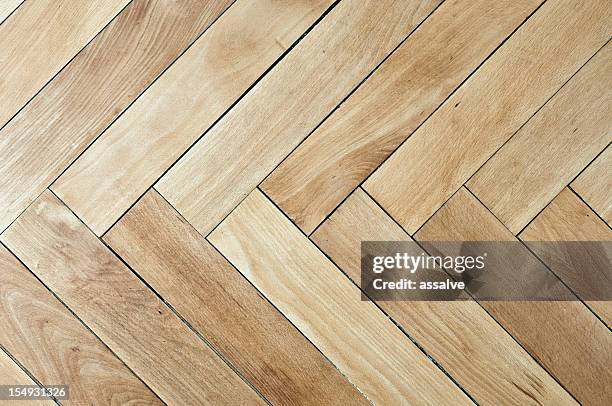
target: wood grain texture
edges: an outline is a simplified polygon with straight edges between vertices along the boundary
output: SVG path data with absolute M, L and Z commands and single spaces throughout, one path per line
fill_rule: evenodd
M 60 174 L 107 126 L 111 124 L 138 95 L 230 4 L 230 0 L 189 0 L 177 2 L 173 0 L 135 0 L 96 38 L 0 132 L 0 224 L 0 230 L 4 230 L 35 198 L 57 178 Z
M 242 380 L 116 257 L 52 194 L 46 190 L 1 236 L 2 241 L 105 343 L 166 403 L 187 404 L 225 403 L 264 404 L 254 391 Z
M 398 147 L 505 37 L 539 4 L 537 0 L 492 2 L 485 0 L 466 2 L 455 0 L 445 2 L 393 54 L 379 69 L 275 170 L 262 185 L 262 189 L 306 233 L 310 234 L 335 207 Z
M 16 10 L 23 1 L 24 0 L 3 0 L 0 4 L 0 24 L 2 24 L 9 15 Z
M 127 4 L 130 0 L 107 0 L 100 2 L 83 2 L 79 0 L 37 0 L 24 3 L 11 18 L 0 26 L 0 95 L 2 95 L 2 103 L 0 107 L 0 128 L 75 55 Z
M 612 284 L 612 269 L 607 269 L 607 273 L 595 273 L 587 275 L 580 268 L 580 260 L 587 261 L 593 247 L 587 245 L 583 246 L 585 258 L 567 258 L 562 245 L 556 249 L 554 245 L 529 244 L 530 241 L 612 241 L 612 230 L 585 204 L 570 190 L 566 188 L 523 230 L 519 236 L 563 281 L 583 299 L 595 288 L 609 289 Z M 586 302 L 610 327 L 612 320 L 612 302 L 590 300 Z
M 598 0 L 587 3 L 579 0 L 562 0 L 546 3 L 428 120 L 365 182 L 365 189 L 412 235 L 467 179 L 547 101 L 612 35 L 612 9 L 606 0 Z
M 116 122 L 54 184 L 53 189 L 97 235 L 101 235 L 157 180 L 203 132 L 215 122 L 239 97 L 323 12 L 331 4 L 330 0 L 307 1 L 299 0 L 280 2 L 265 0 L 239 0 Z
M 390 320 L 371 303 L 359 300 L 359 290 L 256 188 L 210 235 L 209 239 L 237 268 L 249 280 L 265 295 L 344 373 L 351 382 L 376 404 L 470 404 L 470 400 L 403 335 Z
M 348 0 L 340 3 L 250 92 L 155 185 L 158 191 L 199 231 L 205 235 L 264 179 L 274 167 L 282 161 L 331 111 L 369 73 L 439 4 L 439 0 L 413 1 L 409 2 Z
M 270 304 L 201 236 L 155 191 L 151 189 L 106 235 L 104 240 L 154 289 L 237 368 L 272 404 L 368 404 L 365 398 Z
M 606 327 L 580 301 L 546 302 L 484 301 L 480 304 L 543 365 L 580 403 L 592 405 L 608 405 L 612 399 L 612 391 L 608 383 L 612 378 L 612 371 L 608 368 L 612 361 L 612 336 Z M 465 188 L 461 188 L 422 228 L 416 235 L 418 241 L 516 241 L 515 237 Z
M 118 405 L 132 403 L 161 404 L 161 401 L 94 336 L 13 256 L 2 246 L 0 246 L 0 326 L 0 345 L 10 353 L 44 385 L 66 384 L 70 386 L 70 400 L 62 400 L 62 404 L 87 405 Z
M 593 210 L 606 221 L 609 226 L 612 225 L 612 192 L 612 178 L 610 175 L 612 172 L 612 146 L 608 146 L 604 152 L 599 156 L 571 183 L 571 187 L 584 199 Z
M 0 348 L 0 385 L 36 385 L 36 383 Z M 20 405 L 44 405 L 53 406 L 56 404 L 50 399 L 46 400 L 21 400 L 17 403 Z M 8 403 L 10 401 L 4 401 Z
M 385 301 L 378 304 L 402 327 L 480 404 L 508 404 L 523 405 L 535 402 L 541 404 L 576 404 L 567 392 L 556 383 L 546 371 L 540 367 L 475 301 L 443 302 L 421 302 Z M 310 238 L 358 285 L 361 281 L 361 260 L 360 249 L 361 241 L 412 241 L 410 237 L 380 209 L 373 200 L 358 187 L 353 193 Z
M 490 211 L 514 234 L 518 233 L 573 179 L 612 141 L 612 46 L 609 42 L 530 120 L 469 180 L 467 186 Z

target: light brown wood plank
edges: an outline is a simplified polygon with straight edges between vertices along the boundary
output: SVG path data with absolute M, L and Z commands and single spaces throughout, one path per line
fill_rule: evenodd
M 156 188 L 201 234 L 206 234 L 262 181 L 276 165 L 330 113 L 332 109 L 428 15 L 440 1 L 436 0 L 422 0 L 409 2 L 348 0 L 340 3 L 248 94 L 157 183 Z
M 209 239 L 237 268 L 249 280 L 265 295 L 344 373 L 351 382 L 376 404 L 470 404 L 469 399 L 432 363 L 416 347 L 386 316 L 370 302 L 360 301 L 359 289 L 348 280 L 257 188 L 210 234 Z
M 46 191 L 1 235 L 2 241 L 105 343 L 166 403 L 187 404 L 228 403 L 261 404 L 261 398 L 242 380 L 115 256 L 50 192 Z
M 412 235 L 478 168 L 570 78 L 612 35 L 612 9 L 606 0 L 596 0 L 587 3 L 579 0 L 559 0 L 545 3 L 490 59 L 365 182 L 365 189 Z
M 230 0 L 216 0 L 212 1 L 188 0 L 177 2 L 173 0 L 135 0 L 96 38 L 0 132 L 0 224 L 0 231 L 4 229 L 109 125 L 113 122 L 136 97 L 230 4 Z
M 480 404 L 511 404 L 522 405 L 537 402 L 541 404 L 576 404 L 569 394 L 542 368 L 474 301 L 441 302 L 385 301 L 378 304 L 397 322 Z M 380 209 L 373 200 L 359 188 L 317 229 L 311 238 L 355 283 L 360 284 L 361 260 L 360 247 L 361 241 L 413 241 L 410 237 Z
M 368 404 L 365 398 L 271 305 L 200 235 L 154 190 L 150 190 L 104 237 L 110 246 L 178 312 L 213 345 L 274 404 Z
M 576 300 L 556 302 L 536 301 L 531 302 L 499 301 L 484 301 L 479 303 L 511 334 L 568 390 L 583 404 L 596 405 L 608 405 L 612 400 L 612 391 L 608 383 L 612 378 L 612 372 L 609 367 L 612 362 L 612 336 L 608 330 L 588 309 L 584 304 Z M 417 241 L 516 241 L 515 237 L 465 188 L 461 188 L 423 227 L 416 235 Z
M 538 0 L 492 2 L 485 0 L 467 2 L 447 1 L 428 18 L 418 30 L 335 112 L 286 159 L 262 184 L 262 188 L 304 232 L 310 234 L 335 207 L 398 147 L 503 39 L 509 35 L 539 4 Z
M 66 384 L 70 387 L 70 400 L 62 400 L 62 404 L 117 405 L 132 402 L 143 402 L 149 404 L 161 404 L 160 400 L 96 338 L 13 256 L 2 246 L 0 246 L 0 323 L 0 345 L 15 357 L 44 385 Z
M 0 26 L 0 93 L 2 100 L 0 107 L 0 128 L 78 52 L 127 4 L 130 0 L 107 0 L 100 2 L 85 2 L 78 0 L 38 0 L 25 2 L 11 18 Z
M 103 234 L 180 156 L 208 127 L 212 125 L 267 68 L 332 4 L 331 0 L 274 2 L 267 0 L 239 0 L 115 123 L 105 132 L 99 140 L 62 175 L 52 188 L 98 236 Z
M 23 0 L 3 0 L 0 4 L 0 23 L 1 25 L 8 16 L 17 8 L 19 7 Z
M 612 178 L 610 175 L 612 172 L 612 146 L 608 146 L 605 151 L 590 164 L 583 173 L 582 173 L 571 183 L 571 187 L 598 213 L 608 224 L 612 226 Z
M 0 385 L 36 385 L 36 384 L 5 352 L 0 349 Z M 46 405 L 53 406 L 56 404 L 50 399 L 46 400 L 20 400 L 17 405 Z M 11 404 L 14 404 L 14 401 L 10 401 Z M 8 405 L 9 401 L 2 401 L 7 403 Z
M 570 190 L 566 188 L 523 230 L 519 236 L 543 261 L 583 299 L 594 296 L 599 297 L 593 288 L 609 289 L 612 284 L 612 269 L 608 269 L 603 273 L 595 273 L 587 275 L 580 268 L 580 260 L 587 261 L 593 247 L 588 245 L 582 245 L 586 257 L 567 258 L 562 245 L 557 248 L 553 245 L 529 244 L 529 241 L 612 241 L 612 230 L 585 204 Z M 612 301 L 589 300 L 585 302 L 610 326 L 612 321 Z
M 499 220 L 515 234 L 519 233 L 534 217 L 612 141 L 612 45 L 609 43 L 590 61 L 528 122 L 476 173 L 466 185 Z

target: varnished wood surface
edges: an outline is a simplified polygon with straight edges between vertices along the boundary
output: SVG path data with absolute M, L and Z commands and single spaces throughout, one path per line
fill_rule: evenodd
M 71 397 L 60 404 L 159 404 L 180 405 L 291 404 L 608 405 L 612 403 L 610 309 L 609 292 L 612 207 L 611 66 L 612 9 L 607 0 L 235 0 L 0 0 L 0 243 L 0 376 L 3 382 L 71 386 Z M 430 240 L 500 241 L 520 247 L 522 259 L 491 267 L 484 277 L 514 295 L 540 288 L 527 282 L 534 268 L 565 300 L 553 302 L 487 301 L 469 287 L 453 302 L 368 301 L 360 289 L 360 242 L 369 240 L 418 241 L 426 251 Z M 560 247 L 565 243 L 581 248 L 577 257 Z M 601 270 L 587 276 L 590 264 Z

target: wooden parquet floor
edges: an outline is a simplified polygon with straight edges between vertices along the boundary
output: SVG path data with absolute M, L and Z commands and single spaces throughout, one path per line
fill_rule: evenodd
M 360 248 L 361 241 L 513 241 L 528 247 L 535 241 L 612 241 L 612 2 L 599 0 L 0 0 L 0 385 L 69 385 L 69 399 L 48 398 L 31 404 L 102 405 L 144 404 L 481 405 L 612 405 L 612 302 L 582 300 L 575 269 L 561 266 L 534 249 L 529 253 L 558 276 L 575 301 L 361 301 Z M 600 283 L 612 284 L 611 272 Z

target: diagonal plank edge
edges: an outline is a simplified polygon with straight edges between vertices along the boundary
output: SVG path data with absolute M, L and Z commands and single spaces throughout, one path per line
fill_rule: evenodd
M 113 404 L 135 402 L 145 402 L 149 404 L 157 404 L 161 403 L 151 391 L 141 382 L 51 294 L 4 246 L 0 246 L 0 326 L 0 345 L 9 352 L 44 385 L 65 384 L 70 386 L 70 400 L 62 403 L 69 404 Z
M 37 385 L 11 358 L 11 357 L 0 348 L 0 385 Z M 57 404 L 50 399 L 43 400 L 23 400 L 19 402 L 20 405 L 35 406 L 45 405 L 48 406 L 53 406 Z
M 193 404 L 224 402 L 263 404 L 262 399 L 242 380 L 201 340 L 99 240 L 51 192 L 46 191 L 0 236 L 1 240 L 115 353 L 166 403 Z
M 604 152 L 593 161 L 570 185 L 582 199 L 584 199 L 589 206 L 610 226 L 612 226 L 612 176 L 609 175 L 612 173 L 612 145 L 608 145 Z
M 331 111 L 439 5 L 439 0 L 412 1 L 407 3 L 386 0 L 378 1 L 346 0 L 337 5 L 302 41 L 195 145 L 154 187 L 202 234 L 206 235 L 264 179 Z
M 273 404 L 369 404 L 359 392 L 271 305 L 195 230 L 152 188 L 103 238 L 145 281 L 228 359 Z
M 516 1 L 512 0 L 499 1 L 492 4 L 487 0 L 468 2 L 448 1 L 441 5 L 374 73 L 263 182 L 262 188 L 305 233 L 310 234 L 331 211 L 414 131 L 463 80 L 538 6 L 539 0 Z
M 146 91 L 51 187 L 97 235 L 102 235 L 229 107 L 311 26 L 332 2 L 328 0 L 294 0 L 287 2 L 272 2 L 268 0 L 238 0 L 217 22 L 194 43 L 187 52 Z
M 562 0 L 546 3 L 465 83 L 364 183 L 364 187 L 411 235 L 483 164 L 506 141 L 592 56 L 607 42 L 612 34 L 612 9 L 606 0 L 596 0 L 587 3 L 579 0 Z
M 4 0 L 0 5 L 0 24 L 3 24 L 8 17 L 12 13 L 19 7 L 24 0 Z
M 359 289 L 348 280 L 259 190 L 255 189 L 209 236 L 209 240 L 259 290 L 321 350 L 369 399 L 378 404 L 398 404 L 404 402 L 412 404 L 472 404 L 466 395 L 449 379 L 372 303 L 359 300 Z

